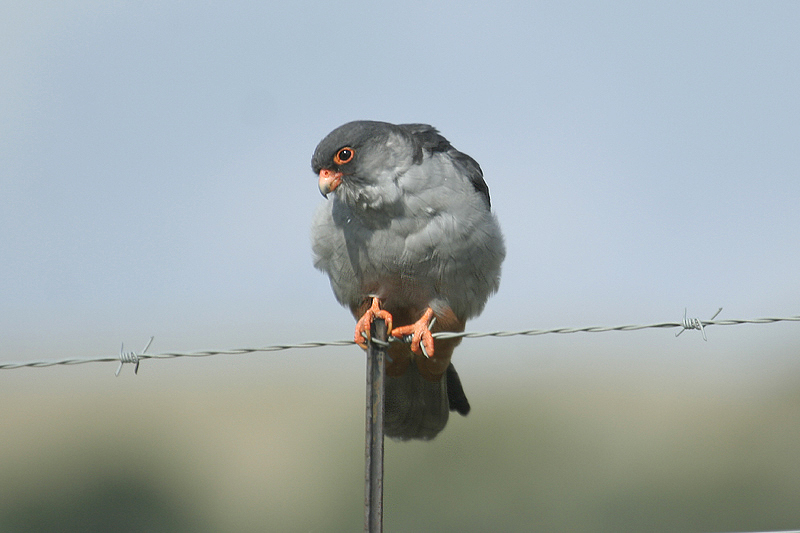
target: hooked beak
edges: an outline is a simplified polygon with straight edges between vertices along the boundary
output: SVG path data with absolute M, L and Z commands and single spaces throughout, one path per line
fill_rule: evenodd
M 337 172 L 327 169 L 322 169 L 319 173 L 319 189 L 322 195 L 326 198 L 328 193 L 332 192 L 341 184 L 342 178 L 342 172 Z

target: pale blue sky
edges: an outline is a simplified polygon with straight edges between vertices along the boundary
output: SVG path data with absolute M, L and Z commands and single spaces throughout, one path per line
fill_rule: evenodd
M 705 319 L 723 305 L 722 319 L 800 314 L 800 4 L 793 2 L 545 3 L 533 2 L 305 2 L 68 2 L 4 3 L 0 10 L 0 317 L 0 361 L 113 354 L 122 340 L 137 349 L 155 334 L 154 352 L 350 338 L 354 321 L 335 302 L 326 278 L 311 267 L 308 230 L 311 214 L 321 199 L 309 161 L 317 141 L 339 124 L 356 119 L 430 123 L 482 165 L 509 248 L 500 290 L 470 330 L 514 329 L 658 322 L 680 319 L 684 308 Z M 695 331 L 674 340 L 672 331 L 593 337 L 464 342 L 462 366 L 481 365 L 486 351 L 505 354 L 511 368 L 523 368 L 542 353 L 584 354 L 629 352 L 636 357 L 715 354 L 714 364 L 798 351 L 800 325 L 713 328 L 706 344 Z

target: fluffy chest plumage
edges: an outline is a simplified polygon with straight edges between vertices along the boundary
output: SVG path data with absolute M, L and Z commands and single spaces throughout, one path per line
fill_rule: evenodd
M 314 250 L 317 257 L 316 265 L 329 274 L 336 296 L 342 303 L 350 305 L 369 295 L 376 295 L 397 305 L 424 305 L 435 296 L 442 273 L 442 266 L 437 248 L 441 237 L 437 235 L 436 214 L 432 212 L 412 214 L 405 212 L 395 213 L 391 216 L 377 213 L 359 213 L 341 202 L 332 202 L 321 207 L 316 218 L 320 223 L 317 227 L 323 230 L 315 234 Z
M 322 203 L 315 217 L 313 235 L 315 266 L 328 274 L 336 297 L 344 306 L 357 307 L 365 297 L 372 295 L 382 298 L 388 308 L 397 307 L 418 308 L 444 306 L 450 307 L 461 320 L 480 312 L 489 294 L 497 289 L 500 263 L 504 255 L 502 237 L 495 219 L 478 198 L 461 195 L 449 205 L 440 206 L 432 198 L 421 195 L 411 197 L 391 211 L 376 213 L 359 212 L 339 201 Z

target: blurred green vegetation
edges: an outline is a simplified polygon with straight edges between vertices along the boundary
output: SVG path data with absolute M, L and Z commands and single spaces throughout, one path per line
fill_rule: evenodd
M 479 380 L 462 371 L 474 411 L 466 418 L 454 416 L 445 431 L 432 443 L 386 443 L 385 529 L 392 531 L 756 531 L 797 528 L 800 524 L 800 386 L 797 372 L 747 385 L 711 386 L 672 378 L 551 375 L 547 379 Z M 199 531 L 359 531 L 363 521 L 363 376 L 357 372 L 334 372 L 308 380 L 299 373 L 280 377 L 237 372 L 185 377 L 165 362 L 163 368 L 114 380 L 112 367 L 16 371 L 2 375 L 3 428 L 0 437 L 0 531 Z

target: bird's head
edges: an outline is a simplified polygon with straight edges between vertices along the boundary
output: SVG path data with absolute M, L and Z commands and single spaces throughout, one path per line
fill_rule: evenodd
M 375 208 L 398 201 L 400 194 L 396 179 L 409 168 L 418 157 L 418 148 L 405 131 L 389 123 L 370 121 L 354 121 L 336 128 L 319 143 L 312 158 L 312 169 L 319 178 L 319 191 L 326 197 L 335 191 L 340 199 L 351 205 Z

